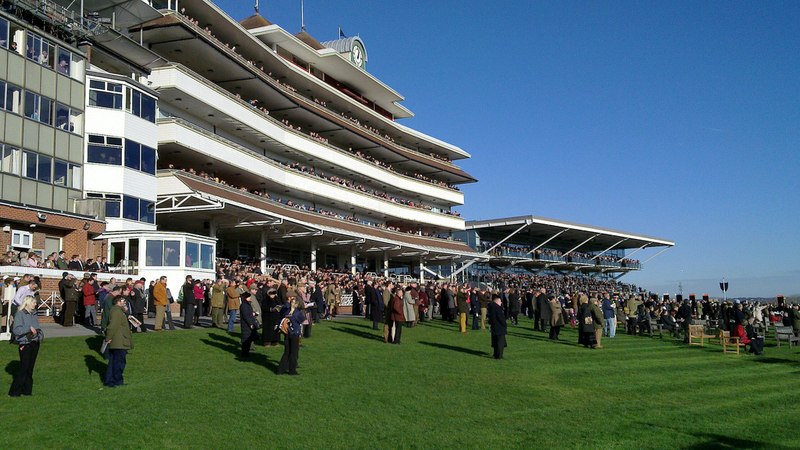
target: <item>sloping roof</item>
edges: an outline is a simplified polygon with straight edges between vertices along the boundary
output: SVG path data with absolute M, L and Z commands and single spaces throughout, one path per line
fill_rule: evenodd
M 241 26 L 248 30 L 268 26 L 273 24 L 259 14 L 255 14 L 246 18 L 239 22 Z
M 326 47 L 313 37 L 305 31 L 301 31 L 294 36 L 311 47 L 316 50 L 322 50 L 326 48 Z

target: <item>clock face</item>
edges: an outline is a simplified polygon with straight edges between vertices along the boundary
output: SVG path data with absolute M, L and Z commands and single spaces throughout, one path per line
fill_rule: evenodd
M 358 45 L 354 45 L 351 54 L 353 63 L 359 68 L 363 68 L 363 62 L 364 64 L 363 56 L 363 52 L 362 48 Z

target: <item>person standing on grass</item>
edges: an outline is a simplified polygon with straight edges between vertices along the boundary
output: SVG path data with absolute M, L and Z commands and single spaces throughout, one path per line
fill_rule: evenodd
M 467 317 L 469 310 L 468 297 L 464 286 L 461 286 L 458 291 L 456 295 L 456 300 L 459 322 L 459 331 L 463 334 L 467 334 Z
M 277 295 L 277 290 L 274 288 L 269 288 L 266 293 L 266 297 L 262 306 L 262 310 L 264 314 L 263 338 L 263 346 L 277 346 L 280 341 L 280 332 L 277 328 L 281 319 L 280 313 L 282 305 L 278 302 Z
M 491 298 L 490 294 L 486 291 L 485 284 L 480 289 L 478 295 L 478 301 L 480 305 L 480 329 L 485 331 L 486 327 L 488 310 L 489 305 L 491 302 Z
M 369 279 L 366 283 L 365 288 L 365 296 L 366 302 L 369 306 L 369 311 L 373 324 L 373 330 L 379 330 L 379 324 L 382 320 L 383 317 L 384 307 L 382 300 L 379 296 L 378 292 L 373 285 L 373 280 Z
M 602 349 L 601 341 L 603 334 L 603 326 L 604 322 L 603 318 L 603 314 L 599 306 L 600 301 L 596 298 L 592 298 L 591 305 L 591 314 L 593 322 L 594 327 L 595 339 L 597 343 L 594 348 Z
M 595 347 L 597 343 L 594 331 L 594 322 L 592 317 L 591 306 L 588 296 L 584 295 L 581 295 L 580 300 L 580 305 L 578 309 L 577 317 L 579 326 L 579 339 L 578 343 L 586 347 Z
M 96 297 L 95 280 L 90 277 L 86 279 L 82 288 L 83 298 L 83 302 L 85 310 L 84 324 L 87 326 L 94 327 L 95 325 L 97 313 L 96 310 Z
M 549 339 L 554 340 L 559 340 L 560 328 L 565 325 L 562 306 L 560 300 L 556 296 L 551 294 L 549 297 L 548 305 L 550 309 L 550 324 Z
M 391 329 L 392 325 L 391 312 L 391 304 L 394 287 L 393 283 L 390 281 L 386 281 L 382 295 L 382 301 L 384 305 L 384 328 L 383 332 L 384 338 L 384 342 L 388 343 L 392 343 L 392 336 Z
M 403 296 L 403 289 L 401 285 L 394 288 L 394 289 L 390 303 L 390 318 L 391 320 L 389 342 L 400 345 L 401 341 L 401 335 L 403 323 L 405 321 L 403 305 L 404 305 Z
M 126 360 L 127 352 L 133 349 L 132 335 L 128 322 L 126 314 L 127 306 L 127 299 L 123 296 L 115 297 L 115 304 L 110 308 L 109 321 L 106 331 L 106 341 L 108 344 L 108 365 L 104 382 L 104 385 L 108 387 L 115 387 L 124 385 L 124 370 L 126 366 Z
M 493 294 L 491 303 L 489 303 L 487 313 L 490 326 L 491 338 L 491 345 L 493 349 L 493 359 L 503 359 L 504 350 L 507 345 L 506 340 L 507 329 L 506 318 L 502 306 L 502 302 L 499 295 Z
M 225 308 L 225 287 L 224 285 L 225 281 L 223 278 L 219 278 L 211 287 L 211 307 L 212 327 L 225 328 L 224 310 Z
M 188 329 L 192 328 L 195 308 L 194 291 L 194 285 L 191 275 L 186 275 L 185 282 L 182 287 L 182 292 L 184 312 L 184 328 Z
M 407 328 L 413 327 L 416 320 L 415 312 L 414 308 L 415 304 L 415 301 L 412 295 L 412 286 L 407 286 L 404 291 L 403 298 L 403 314 L 405 318 L 406 324 L 405 324 Z
M 297 294 L 293 291 L 287 291 L 287 302 L 282 311 L 282 315 L 287 322 L 285 329 L 284 348 L 284 352 L 282 356 L 278 367 L 277 374 L 279 375 L 288 373 L 290 375 L 298 375 L 297 370 L 299 355 L 299 343 L 302 330 L 302 323 L 306 317 L 298 307 L 298 303 Z
M 604 335 L 610 338 L 615 338 L 616 324 L 616 313 L 615 309 L 614 304 L 609 297 L 608 293 L 603 293 L 602 309 L 604 320 Z
M 231 334 L 234 330 L 234 326 L 237 314 L 239 310 L 241 293 L 237 287 L 237 281 L 232 280 L 228 283 L 228 287 L 226 290 L 228 314 L 228 322 L 227 331 Z
M 10 397 L 28 396 L 32 395 L 33 380 L 32 376 L 41 341 L 43 337 L 36 313 L 37 302 L 34 296 L 27 296 L 22 299 L 22 303 L 14 316 L 12 332 L 18 346 L 20 365 L 14 376 L 12 384 L 8 393 Z
M 241 346 L 241 357 L 245 358 L 249 356 L 252 344 L 258 337 L 258 331 L 259 325 L 257 312 L 254 310 L 253 303 L 255 300 L 255 295 L 253 291 L 257 290 L 257 286 L 253 283 L 251 291 L 243 293 L 240 298 L 242 301 L 240 308 Z
M 154 285 L 152 290 L 153 294 L 153 303 L 156 311 L 155 320 L 155 325 L 154 327 L 155 331 L 162 331 L 166 315 L 166 310 L 168 306 L 167 289 L 166 285 L 167 281 L 167 276 L 161 276 L 156 284 Z

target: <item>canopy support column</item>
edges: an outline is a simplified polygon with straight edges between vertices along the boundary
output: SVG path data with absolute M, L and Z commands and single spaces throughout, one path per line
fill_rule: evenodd
M 317 272 L 317 243 L 314 241 L 312 241 L 311 246 L 310 258 L 311 264 L 311 271 Z
M 262 229 L 260 237 L 260 267 L 262 274 L 266 274 L 267 260 L 267 234 L 266 230 Z

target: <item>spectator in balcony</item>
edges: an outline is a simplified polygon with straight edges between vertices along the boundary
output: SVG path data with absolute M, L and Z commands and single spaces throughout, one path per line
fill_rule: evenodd
M 72 255 L 70 262 L 68 264 L 68 268 L 69 270 L 78 271 L 84 271 L 84 264 L 80 259 L 80 255 Z
M 41 329 L 36 314 L 37 302 L 35 297 L 29 295 L 24 297 L 14 317 L 12 332 L 18 345 L 20 364 L 8 393 L 10 397 L 28 396 L 32 395 L 33 380 L 32 376 L 42 337 Z

